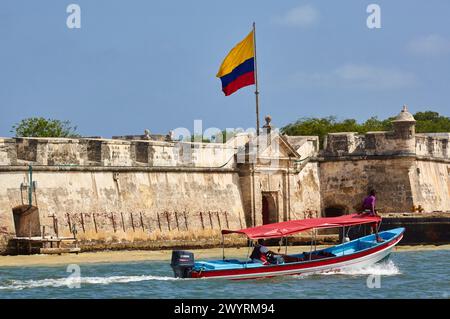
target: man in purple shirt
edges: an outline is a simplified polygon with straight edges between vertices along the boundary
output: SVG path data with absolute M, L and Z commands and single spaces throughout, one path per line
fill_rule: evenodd
M 366 197 L 363 202 L 363 211 L 369 213 L 369 215 L 373 216 L 377 215 L 375 209 L 376 203 L 375 190 L 371 190 L 369 196 Z
M 377 216 L 377 213 L 375 209 L 376 205 L 376 196 L 375 198 L 376 192 L 372 189 L 367 197 L 364 199 L 363 204 L 363 210 L 362 214 L 366 214 L 370 216 Z M 378 226 L 376 222 L 372 227 L 373 232 L 375 232 L 376 240 L 377 242 L 381 242 L 385 241 L 378 235 Z

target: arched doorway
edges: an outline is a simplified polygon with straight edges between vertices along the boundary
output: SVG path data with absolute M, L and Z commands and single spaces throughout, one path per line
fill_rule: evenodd
M 277 196 L 277 192 L 262 192 L 262 221 L 263 225 L 278 222 L 278 213 Z

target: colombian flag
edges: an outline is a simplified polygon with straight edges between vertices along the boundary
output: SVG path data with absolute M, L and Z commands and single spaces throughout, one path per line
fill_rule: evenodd
M 241 88 L 250 85 L 255 84 L 254 67 L 255 50 L 254 49 L 254 31 L 251 31 L 244 40 L 239 43 L 231 50 L 222 63 L 216 76 L 220 78 L 222 83 L 222 89 L 226 97 Z

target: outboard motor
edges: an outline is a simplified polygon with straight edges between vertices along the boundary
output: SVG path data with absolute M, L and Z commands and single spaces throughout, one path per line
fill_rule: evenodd
M 172 255 L 171 266 L 174 272 L 174 274 L 176 278 L 190 278 L 191 276 L 191 272 L 194 266 L 194 255 L 192 252 L 176 250 L 172 251 Z

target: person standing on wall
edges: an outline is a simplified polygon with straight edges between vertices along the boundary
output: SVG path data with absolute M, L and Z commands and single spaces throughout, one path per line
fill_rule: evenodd
M 363 204 L 362 210 L 364 211 L 360 214 L 362 214 L 370 216 L 378 216 L 376 209 L 376 193 L 374 189 L 370 190 L 369 195 L 364 199 Z M 378 223 L 374 223 L 372 226 L 372 232 L 375 232 L 376 236 L 376 241 L 379 242 L 383 242 L 384 240 L 379 236 L 378 231 Z

